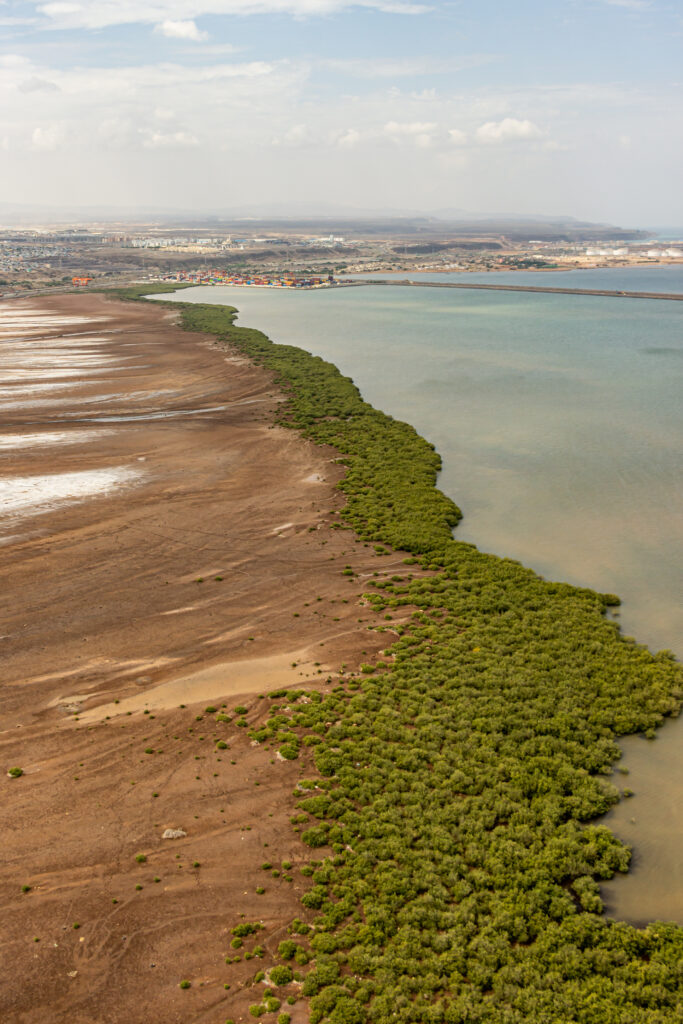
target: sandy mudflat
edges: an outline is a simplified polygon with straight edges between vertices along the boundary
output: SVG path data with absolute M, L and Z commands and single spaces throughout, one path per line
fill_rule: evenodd
M 268 701 L 258 696 L 281 684 L 321 685 L 343 661 L 352 669 L 381 648 L 381 636 L 368 630 L 375 617 L 359 602 L 364 582 L 341 574 L 348 563 L 360 574 L 395 572 L 402 556 L 379 557 L 349 532 L 329 528 L 341 503 L 334 454 L 270 424 L 280 396 L 265 372 L 217 348 L 211 339 L 181 331 L 165 308 L 116 302 L 97 295 L 76 295 L 0 306 L 0 386 L 27 367 L 45 370 L 43 381 L 74 381 L 39 405 L 28 398 L 0 412 L 0 651 L 2 663 L 0 756 L 3 820 L 0 1019 L 4 1023 L 131 1024 L 249 1019 L 247 1009 L 257 996 L 247 983 L 258 967 L 269 967 L 286 922 L 305 913 L 298 900 L 306 881 L 295 867 L 310 855 L 291 828 L 293 786 L 307 771 L 306 762 L 281 762 L 274 751 L 252 745 L 244 730 L 202 714 L 205 705 L 247 706 L 249 723 L 263 719 Z M 265 959 L 224 964 L 240 913 L 266 924 L 258 940 L 268 951 Z M 279 868 L 282 858 L 293 861 L 292 882 L 273 878 L 259 866 L 266 858 Z M 2 512 L 3 485 L 8 507 L 21 479 L 25 500 Z M 179 826 L 188 833 L 182 840 L 162 841 L 163 829 Z M 292 1007 L 293 1024 L 307 1020 L 303 1002 Z M 109 481 L 105 488 L 75 487 L 75 481 Z M 18 781 L 4 775 L 15 764 L 26 772 Z M 106 382 L 88 371 L 106 365 Z M 177 987 L 183 977 L 193 981 L 187 992 Z M 213 748 L 218 736 L 230 749 Z

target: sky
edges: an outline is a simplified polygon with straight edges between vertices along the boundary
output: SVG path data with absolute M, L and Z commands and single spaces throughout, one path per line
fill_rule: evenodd
M 683 2 L 671 0 L 325 0 L 0 0 L 0 204 L 298 213 L 347 209 L 355 211 L 504 213 L 566 216 L 630 226 L 683 225 Z

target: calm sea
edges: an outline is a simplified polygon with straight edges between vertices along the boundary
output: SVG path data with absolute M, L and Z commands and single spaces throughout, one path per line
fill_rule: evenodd
M 545 576 L 620 594 L 622 629 L 654 649 L 667 648 L 683 655 L 683 303 L 655 300 L 368 286 L 341 290 L 297 292 L 202 287 L 182 292 L 182 300 L 234 304 L 240 309 L 239 324 L 263 329 L 274 341 L 298 345 L 328 359 L 354 379 L 367 401 L 396 417 L 408 421 L 437 446 L 445 464 L 439 483 L 465 513 L 455 536 L 492 552 L 521 560 Z M 654 742 L 630 738 L 623 744 L 634 796 L 612 812 L 610 825 L 637 849 L 631 875 L 605 887 L 610 912 L 634 920 L 683 917 L 683 722 L 666 726 Z M 537 272 L 424 276 L 436 280 L 468 280 L 643 291 L 683 292 L 683 267 L 649 267 L 547 274 Z
M 408 279 L 417 281 L 495 283 L 583 289 L 622 290 L 683 294 L 683 264 L 675 265 L 643 265 L 638 267 L 593 269 L 565 271 L 520 271 L 425 273 L 380 273 L 347 275 L 355 279 Z

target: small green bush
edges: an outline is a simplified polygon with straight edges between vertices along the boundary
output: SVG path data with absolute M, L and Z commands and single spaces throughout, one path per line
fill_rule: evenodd
M 277 965 L 269 971 L 269 978 L 272 983 L 277 986 L 281 986 L 289 984 L 292 981 L 293 975 L 292 969 L 287 965 Z
M 293 940 L 288 939 L 281 942 L 278 947 L 278 955 L 283 959 L 288 960 L 293 959 L 297 951 L 297 945 Z
M 231 935 L 238 937 L 244 937 L 256 933 L 264 927 L 259 922 L 242 922 L 231 929 Z

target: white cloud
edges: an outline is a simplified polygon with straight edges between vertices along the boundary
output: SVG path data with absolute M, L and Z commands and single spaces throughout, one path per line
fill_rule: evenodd
M 336 137 L 335 141 L 337 146 L 341 148 L 348 149 L 355 147 L 361 140 L 362 136 L 355 128 L 349 128 Z
M 326 194 L 356 205 L 414 205 L 415 180 L 424 182 L 424 195 L 447 206 L 456 193 L 460 207 L 567 210 L 578 216 L 589 216 L 585 167 L 597 167 L 610 175 L 641 217 L 646 201 L 630 181 L 648 173 L 646 155 L 656 151 L 666 173 L 675 181 L 681 153 L 679 137 L 670 128 L 680 120 L 680 99 L 671 85 L 630 81 L 548 80 L 529 86 L 442 83 L 436 91 L 416 92 L 411 80 L 403 90 L 385 76 L 348 88 L 330 88 L 329 71 L 321 58 L 257 61 L 204 55 L 212 43 L 202 44 L 202 59 L 117 66 L 111 57 L 97 61 L 110 42 L 103 36 L 87 41 L 89 58 L 71 63 L 72 54 L 42 45 L 35 54 L 54 54 L 54 60 L 33 59 L 10 53 L 0 59 L 0 136 L 8 139 L 9 152 L 0 154 L 5 201 L 30 201 L 38 194 L 52 202 L 137 202 L 187 204 L 187 180 L 200 180 L 207 186 L 192 195 L 191 205 L 224 207 L 269 196 L 287 202 L 324 200 Z M 593 200 L 596 211 L 601 202 L 618 204 L 611 191 Z M 628 153 L 618 139 L 622 132 L 634 140 Z M 504 161 L 490 159 L 492 151 L 507 154 Z M 150 29 L 136 33 L 143 46 Z M 38 87 L 40 82 L 52 82 L 58 90 Z M 399 59 L 391 71 L 408 68 Z M 360 153 L 366 173 L 357 173 Z M 45 174 L 46 158 L 56 173 Z M 181 51 L 200 44 L 178 43 Z M 194 7 L 178 20 L 190 21 Z M 675 210 L 676 194 L 666 193 Z
M 193 20 L 180 21 L 166 20 L 154 27 L 156 32 L 169 38 L 192 41 L 202 41 L 208 38 L 208 33 L 199 29 Z
M 651 0 L 604 0 L 602 1 L 611 6 L 615 6 L 633 10 L 642 10 L 652 7 Z
M 285 146 L 296 147 L 310 144 L 311 140 L 309 130 L 306 124 L 300 123 L 292 126 L 285 132 L 281 135 L 277 136 L 272 139 L 272 146 L 278 146 L 283 145 Z
M 65 137 L 65 133 L 64 126 L 60 123 L 52 123 L 41 126 L 38 126 L 33 130 L 31 138 L 32 145 L 34 149 L 44 151 L 53 151 L 59 148 Z
M 452 74 L 464 70 L 485 65 L 491 63 L 495 58 L 485 54 L 476 54 L 446 59 L 438 59 L 428 56 L 392 59 L 379 57 L 370 59 L 337 58 L 320 61 L 322 67 L 356 77 L 373 79 L 407 77 L 415 77 Z
M 323 16 L 349 9 L 367 8 L 393 14 L 418 15 L 430 9 L 426 4 L 395 0 L 139 0 L 88 0 L 88 3 L 52 2 L 35 5 L 37 9 L 48 21 L 49 27 L 61 28 L 65 27 L 99 29 L 121 24 L 146 23 L 183 22 L 203 16 L 220 15 L 287 14 L 298 17 Z
M 476 136 L 479 141 L 486 143 L 497 143 L 509 141 L 531 140 L 539 138 L 543 135 L 541 129 L 531 121 L 507 117 L 498 122 L 490 121 L 480 126 L 476 132 Z
M 106 148 L 119 149 L 123 148 L 132 142 L 135 137 L 135 131 L 132 123 L 128 118 L 114 117 L 103 120 L 98 126 L 97 131 L 97 138 Z
M 199 144 L 199 140 L 193 134 L 183 131 L 164 133 L 159 131 L 155 131 L 148 134 L 143 143 L 146 148 L 167 148 L 192 147 Z
M 411 142 L 419 148 L 428 148 L 434 143 L 434 134 L 439 126 L 433 122 L 403 122 L 389 121 L 384 126 L 383 132 L 395 141 L 406 141 Z
M 384 129 L 386 133 L 390 135 L 409 136 L 432 132 L 438 127 L 435 122 L 402 122 L 390 121 L 385 124 Z
M 450 129 L 448 133 L 450 140 L 453 145 L 460 146 L 466 145 L 468 140 L 467 134 L 463 131 L 459 129 Z
M 52 92 L 59 91 L 59 87 L 53 82 L 37 76 L 32 76 L 17 85 L 18 90 L 23 93 L 40 92 Z
M 50 18 L 75 17 L 84 14 L 84 8 L 80 4 L 65 2 L 55 2 L 39 6 L 38 10 L 43 14 Z
M 17 68 L 29 68 L 33 65 L 30 59 L 22 55 L 16 54 L 5 54 L 0 57 L 0 68 L 10 69 Z
M 4 27 L 9 28 L 22 26 L 37 25 L 37 19 L 33 18 L 11 17 L 4 17 L 0 17 L 0 27 Z
M 190 66 L 169 63 L 124 67 L 88 67 L 62 68 L 45 66 L 11 54 L 0 59 L 0 134 L 11 138 L 13 152 L 67 150 L 62 141 L 68 140 L 68 161 L 75 167 L 79 159 L 117 151 L 123 160 L 125 153 L 176 148 L 192 151 L 214 152 L 226 147 L 266 145 L 276 125 L 289 122 L 294 104 L 299 103 L 308 72 L 285 61 L 274 65 L 264 62 L 202 63 Z

